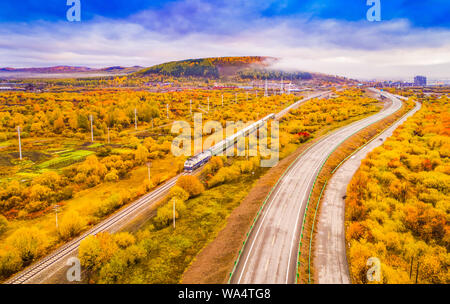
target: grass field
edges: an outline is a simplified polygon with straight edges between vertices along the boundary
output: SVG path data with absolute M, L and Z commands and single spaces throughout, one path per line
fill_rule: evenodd
M 73 151 L 65 152 L 60 154 L 55 158 L 49 160 L 39 164 L 39 165 L 36 166 L 40 169 L 48 169 L 46 168 L 56 169 L 60 168 L 65 167 L 83 159 L 88 156 L 95 153 L 93 151 L 83 150 L 76 150 L 78 151 Z

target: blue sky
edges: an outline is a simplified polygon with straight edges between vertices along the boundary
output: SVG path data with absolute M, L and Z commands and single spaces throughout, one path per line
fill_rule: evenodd
M 306 14 L 312 18 L 327 19 L 331 18 L 340 20 L 353 21 L 364 19 L 367 6 L 365 0 L 347 0 L 343 1 L 335 0 L 294 0 L 262 1 L 254 1 L 260 8 L 255 9 L 255 13 L 265 17 L 290 16 L 297 14 Z M 446 0 L 382 0 L 383 20 L 402 19 L 408 19 L 414 26 L 427 27 L 450 27 L 450 1 Z M 0 15 L 0 22 L 30 22 L 38 20 L 58 21 L 65 16 L 66 9 L 65 0 L 2 0 Z M 166 1 L 152 0 L 81 0 L 83 17 L 85 21 L 93 20 L 97 15 L 109 18 L 126 18 L 145 10 L 161 9 L 177 1 L 174 0 Z M 213 0 L 208 2 L 218 7 L 230 2 Z
M 374 77 L 405 78 L 420 73 L 436 77 L 446 77 L 450 67 L 450 0 L 409 1 L 405 0 L 381 0 L 381 22 L 367 22 L 366 15 L 368 7 L 365 0 L 322 0 L 284 0 L 280 1 L 248 0 L 208 1 L 204 0 L 160 1 L 136 0 L 81 0 L 81 22 L 69 23 L 66 19 L 66 0 L 3 0 L 0 6 L 0 66 L 26 67 L 63 64 L 99 67 L 113 65 L 139 65 L 146 66 L 169 60 L 215 56 L 248 55 L 268 55 L 283 58 L 279 67 L 294 67 L 298 69 L 366 78 Z

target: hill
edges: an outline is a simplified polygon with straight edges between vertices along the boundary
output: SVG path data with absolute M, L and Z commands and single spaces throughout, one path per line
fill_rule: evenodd
M 179 61 L 174 61 L 153 66 L 142 70 L 136 73 L 137 76 L 145 76 L 155 74 L 176 77 L 194 77 L 217 78 L 224 76 L 232 76 L 244 69 L 250 67 L 261 68 L 268 67 L 276 58 L 260 56 L 248 56 L 246 57 L 220 57 L 197 59 L 191 59 Z
M 20 68 L 14 68 L 10 67 L 0 68 L 0 78 L 13 79 L 36 78 L 74 78 L 106 76 L 127 75 L 143 68 L 138 66 L 128 67 L 117 66 L 102 68 L 92 68 L 81 66 L 53 66 L 51 67 L 42 67 Z
M 85 67 L 63 66 L 53 66 L 55 67 L 51 67 L 29 68 L 0 68 L 0 72 L 13 72 L 38 73 L 66 73 L 81 72 L 85 72 L 90 71 L 93 69 L 86 67 Z
M 278 59 L 273 57 L 257 56 L 247 56 L 245 57 L 219 57 L 196 59 L 191 59 L 179 61 L 175 61 L 159 64 L 139 71 L 130 75 L 138 77 L 149 76 L 186 77 L 216 79 L 224 77 L 233 78 L 236 80 L 262 80 L 266 79 L 271 80 L 278 80 L 282 78 L 293 80 L 315 80 L 334 83 L 346 83 L 348 79 L 336 76 L 302 71 L 291 71 L 289 72 L 270 68 Z

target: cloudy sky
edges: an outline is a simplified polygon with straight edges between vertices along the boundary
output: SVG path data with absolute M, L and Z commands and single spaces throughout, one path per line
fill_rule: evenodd
M 369 78 L 408 79 L 417 74 L 423 74 L 431 78 L 450 78 L 450 0 L 381 0 L 381 22 L 369 22 L 365 16 L 369 7 L 364 0 L 204 0 L 159 1 L 155 0 L 81 0 L 81 22 L 68 22 L 66 18 L 67 0 L 2 0 L 0 6 L 0 67 L 37 67 L 57 65 L 71 65 L 95 67 L 116 66 L 147 66 L 171 60 L 220 56 L 262 55 L 280 57 L 279 67 L 334 74 L 358 78 Z

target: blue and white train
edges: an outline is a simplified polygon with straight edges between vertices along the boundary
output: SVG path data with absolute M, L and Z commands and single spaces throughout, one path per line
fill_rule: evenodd
M 225 151 L 229 148 L 233 146 L 240 138 L 252 133 L 262 126 L 271 119 L 275 119 L 275 114 L 271 114 L 258 121 L 252 124 L 237 132 L 231 136 L 225 139 L 206 150 L 190 158 L 185 162 L 184 167 L 184 171 L 191 172 L 202 166 L 209 161 L 211 157 L 219 154 Z

